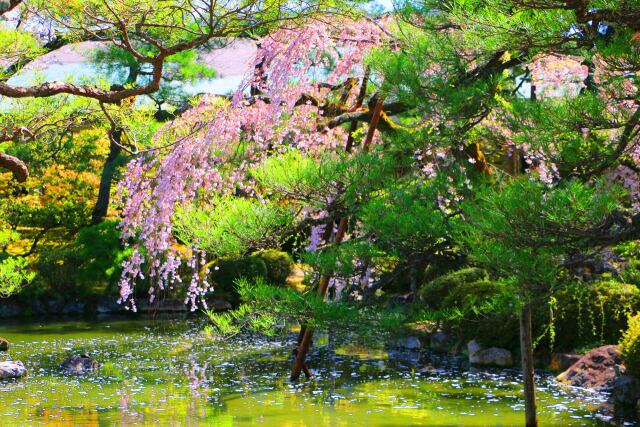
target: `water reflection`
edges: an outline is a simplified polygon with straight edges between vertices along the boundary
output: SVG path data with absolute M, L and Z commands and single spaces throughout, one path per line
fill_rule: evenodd
M 14 343 L 12 357 L 24 361 L 29 369 L 29 377 L 18 382 L 0 384 L 0 424 L 81 425 L 271 425 L 276 426 L 349 425 L 393 426 L 420 425 L 453 426 L 521 425 L 523 407 L 517 370 L 500 370 L 489 372 L 469 371 L 461 360 L 419 352 L 388 348 L 382 345 L 360 346 L 351 337 L 327 336 L 316 343 L 312 362 L 317 374 L 316 380 L 294 384 L 287 381 L 290 364 L 290 351 L 296 335 L 290 332 L 285 336 L 272 338 L 244 336 L 228 341 L 211 341 L 200 332 L 202 325 L 193 321 L 140 321 L 118 320 L 97 323 L 83 322 L 0 326 L 1 334 Z M 541 425 L 603 425 L 602 397 L 560 387 L 547 377 L 538 380 Z M 88 352 L 103 364 L 97 373 L 82 377 L 64 374 L 58 365 L 67 355 Z

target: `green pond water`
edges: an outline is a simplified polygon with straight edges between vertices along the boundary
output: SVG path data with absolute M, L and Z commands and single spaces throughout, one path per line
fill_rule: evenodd
M 30 372 L 23 380 L 0 382 L 0 425 L 103 426 L 119 425 L 304 426 L 502 426 L 523 424 L 523 405 L 517 371 L 474 372 L 455 359 L 438 357 L 426 351 L 410 351 L 375 345 L 367 347 L 355 346 L 348 336 L 336 337 L 321 334 L 317 337 L 311 359 L 311 366 L 317 374 L 316 379 L 295 384 L 288 381 L 295 332 L 276 337 L 239 336 L 225 341 L 213 341 L 202 333 L 203 323 L 192 320 L 144 320 L 117 319 L 101 321 L 78 321 L 0 324 L 0 335 L 14 343 L 9 356 L 0 354 L 0 359 L 22 360 Z M 545 376 L 538 379 L 540 425 L 568 426 L 605 425 L 608 417 L 602 396 L 560 386 Z M 102 364 L 98 371 L 85 377 L 65 374 L 58 365 L 70 355 L 88 353 Z

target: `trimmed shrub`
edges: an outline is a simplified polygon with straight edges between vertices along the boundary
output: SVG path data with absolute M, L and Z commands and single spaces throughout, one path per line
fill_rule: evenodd
M 81 285 L 93 287 L 96 294 L 118 295 L 117 283 L 122 271 L 122 262 L 133 252 L 131 248 L 126 248 L 121 244 L 119 231 L 117 227 L 117 221 L 104 221 L 102 223 L 81 229 L 76 239 L 77 254 L 82 263 L 76 273 L 77 282 Z M 139 296 L 143 286 L 147 291 L 149 287 L 140 283 L 140 287 L 136 286 L 136 292 Z
M 479 307 L 484 303 L 489 301 L 499 293 L 500 289 L 499 285 L 495 282 L 486 279 L 482 279 L 468 283 L 462 282 L 451 288 L 443 300 L 442 303 L 443 308 L 457 308 L 463 310 L 472 310 Z
M 267 272 L 266 278 L 269 283 L 273 285 L 284 285 L 291 272 L 294 265 L 294 261 L 290 254 L 281 251 L 269 249 L 269 250 L 260 251 L 253 254 L 253 256 L 262 260 L 265 264 Z
M 67 248 L 54 251 L 46 251 L 41 253 L 35 265 L 37 274 L 33 287 L 25 288 L 31 293 L 35 293 L 52 294 L 71 297 L 75 298 L 80 297 L 84 297 L 91 293 L 90 287 L 77 285 L 77 273 L 82 264 L 82 260 L 76 250 Z
M 217 269 L 211 269 L 211 277 L 218 290 L 220 290 L 229 295 L 237 295 L 234 282 L 238 279 L 242 277 L 249 279 L 260 278 L 267 278 L 267 268 L 265 262 L 260 258 L 256 256 L 247 256 L 239 258 L 220 258 L 216 264 Z
M 420 288 L 419 293 L 420 299 L 429 307 L 435 309 L 440 309 L 444 308 L 445 302 L 450 293 L 454 293 L 458 295 L 466 289 L 467 289 L 469 284 L 480 281 L 486 281 L 490 278 L 485 270 L 474 267 L 468 267 L 439 277 L 424 285 Z M 449 302 L 453 302 L 457 297 L 453 296 Z
M 627 374 L 638 377 L 640 376 L 640 313 L 633 316 L 629 316 L 628 321 L 628 329 L 624 333 L 619 343 L 620 348 L 626 369 Z

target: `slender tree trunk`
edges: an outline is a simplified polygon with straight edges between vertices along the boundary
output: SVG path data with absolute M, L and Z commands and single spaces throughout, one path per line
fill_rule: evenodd
M 311 377 L 312 374 L 306 363 L 306 357 L 312 344 L 313 332 L 313 328 L 304 325 L 298 340 L 298 346 L 294 351 L 295 359 L 290 379 L 294 381 L 299 379 L 301 372 L 304 371 L 307 378 Z M 334 244 L 339 244 L 343 240 L 348 224 L 347 218 L 342 218 L 339 224 L 334 240 Z M 320 280 L 318 290 L 318 295 L 323 298 L 326 294 L 331 276 L 327 275 L 323 275 Z
M 122 129 L 117 129 L 111 133 L 109 152 L 102 169 L 98 197 L 92 215 L 92 224 L 96 224 L 100 223 L 106 218 L 110 202 L 110 193 L 114 175 L 122 149 L 118 144 L 121 139 L 122 133 Z
M 299 379 L 301 373 L 304 369 L 306 377 L 311 377 L 311 372 L 306 364 L 306 357 L 310 348 L 312 340 L 313 332 L 313 328 L 305 327 L 298 346 L 294 351 L 295 359 L 291 375 L 291 381 Z M 362 148 L 365 152 L 369 150 L 372 141 L 382 113 L 383 99 L 380 97 L 376 102 L 369 127 L 368 133 L 363 144 Z M 341 218 L 333 244 L 339 244 L 344 237 L 348 224 L 348 218 Z M 331 276 L 325 274 L 320 281 L 318 289 L 318 293 L 321 297 L 325 296 Z
M 524 386 L 524 390 L 526 427 L 537 427 L 538 423 L 536 413 L 535 386 L 534 377 L 534 365 L 533 358 L 532 337 L 531 304 L 526 304 L 521 308 L 520 323 L 520 342 L 522 362 L 522 370 Z

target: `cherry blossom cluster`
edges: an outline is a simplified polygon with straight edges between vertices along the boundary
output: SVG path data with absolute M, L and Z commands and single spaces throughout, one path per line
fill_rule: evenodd
M 134 291 L 136 283 L 147 278 L 152 284 L 149 291 L 151 298 L 158 291 L 181 283 L 186 268 L 190 273 L 186 303 L 190 303 L 193 310 L 211 286 L 200 271 L 206 263 L 206 253 L 196 248 L 185 249 L 179 245 L 173 234 L 173 215 L 180 206 L 196 203 L 205 205 L 213 194 L 255 194 L 252 180 L 247 177 L 247 169 L 275 153 L 295 149 L 310 153 L 344 146 L 346 135 L 341 127 L 319 131 L 325 121 L 322 104 L 310 102 L 299 103 L 301 98 L 322 100 L 331 98 L 333 89 L 348 77 L 363 78 L 363 59 L 370 49 L 381 44 L 385 33 L 377 24 L 367 20 L 356 21 L 325 23 L 311 22 L 301 28 L 285 28 L 263 39 L 254 65 L 262 70 L 258 75 L 267 77 L 256 82 L 255 73 L 248 77 L 231 102 L 212 96 L 203 96 L 197 105 L 178 119 L 162 128 L 156 136 L 158 146 L 164 146 L 164 150 L 151 152 L 131 162 L 118 193 L 122 208 L 122 239 L 133 244 L 133 255 L 125 262 L 120 284 L 120 302 L 126 302 L 135 310 Z M 249 97 L 246 88 L 260 84 L 260 97 Z M 349 88 L 349 97 L 353 98 L 358 89 L 354 86 Z

